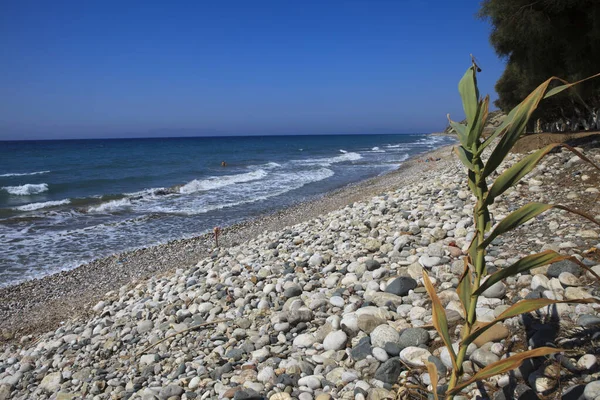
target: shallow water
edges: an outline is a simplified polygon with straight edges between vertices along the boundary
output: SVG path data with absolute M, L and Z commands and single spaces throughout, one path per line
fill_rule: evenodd
M 0 287 L 71 268 L 101 256 L 202 234 L 217 226 L 227 225 L 313 198 L 331 190 L 393 170 L 409 157 L 452 142 L 453 138 L 425 135 L 338 135 L 330 136 L 187 138 L 0 142 Z

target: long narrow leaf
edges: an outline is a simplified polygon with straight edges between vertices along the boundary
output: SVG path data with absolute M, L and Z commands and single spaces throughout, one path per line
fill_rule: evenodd
M 461 342 L 462 346 L 467 346 L 483 333 L 496 324 L 510 318 L 534 311 L 550 305 L 562 303 L 600 303 L 600 301 L 594 298 L 567 300 L 554 300 L 543 298 L 537 299 L 528 299 L 517 302 L 502 313 L 492 321 L 482 326 L 478 329 L 474 331 Z
M 479 149 L 478 156 L 488 146 L 499 136 L 503 135 L 511 124 L 514 119 L 518 109 L 518 107 L 514 107 L 509 113 L 502 122 L 487 139 L 485 139 Z
M 549 85 L 552 80 L 552 77 L 540 85 L 519 104 L 513 118 L 506 127 L 506 131 L 492 152 L 483 171 L 483 177 L 487 177 L 499 166 L 513 146 L 525 130 L 530 117 L 537 107 Z
M 502 173 L 494 182 L 486 198 L 486 204 L 492 204 L 495 198 L 517 183 L 520 179 L 526 175 L 538 164 L 541 159 L 556 147 L 564 147 L 575 154 L 583 160 L 587 162 L 600 171 L 600 167 L 583 154 L 572 147 L 568 145 L 560 143 L 553 143 L 525 157 L 520 161 Z
M 462 146 L 455 146 L 453 149 L 462 163 L 470 170 L 473 170 L 472 158 L 473 156 L 471 152 L 467 150 Z
M 598 74 L 588 77 L 573 83 L 569 83 L 559 78 L 554 78 L 560 80 L 566 84 L 554 88 L 548 91 L 544 97 L 544 98 L 548 98 L 576 85 L 585 81 L 598 77 L 600 77 L 600 73 L 599 72 Z
M 456 362 L 456 355 L 452 346 L 452 342 L 450 338 L 449 329 L 444 307 L 438 297 L 426 271 L 423 271 L 423 279 L 425 287 L 432 302 L 432 322 L 435 328 L 440 335 L 448 349 L 454 368 L 458 369 Z
M 472 65 L 466 72 L 460 81 L 458 86 L 462 101 L 467 121 L 467 126 L 471 126 L 475 119 L 477 113 L 479 94 L 476 82 L 476 73 L 475 69 Z M 472 143 L 468 143 L 469 149 L 472 145 Z
M 486 197 L 485 202 L 488 205 L 493 203 L 494 199 L 516 184 L 519 180 L 530 172 L 546 154 L 547 154 L 560 144 L 551 144 L 525 157 L 517 163 L 505 171 L 495 180 Z
M 496 237 L 517 227 L 540 214 L 552 208 L 562 209 L 581 216 L 600 226 L 600 222 L 588 214 L 578 210 L 561 205 L 554 205 L 542 203 L 534 203 L 529 203 L 508 215 L 505 219 L 501 221 L 486 239 L 482 243 L 478 248 L 486 248 Z
M 480 101 L 478 105 L 476 117 L 473 124 L 469 125 L 468 139 L 467 141 L 472 147 L 474 149 L 476 148 L 475 143 L 481 138 L 485 125 L 487 121 L 489 110 L 489 95 Z
M 429 373 L 432 387 L 433 388 L 433 392 L 434 400 L 439 400 L 438 393 L 437 394 L 438 382 L 438 373 L 437 368 L 435 364 L 429 361 L 426 361 L 425 364 Z
M 465 125 L 451 120 L 449 114 L 447 116 L 449 124 L 454 131 L 456 132 L 460 142 L 463 147 L 467 147 L 468 146 L 467 135 L 467 126 Z
M 570 258 L 570 256 L 563 256 L 551 250 L 546 250 L 546 251 L 524 257 L 519 260 L 510 266 L 502 269 L 493 274 L 484 282 L 479 287 L 473 294 L 476 295 L 481 295 L 483 292 L 496 283 L 504 279 L 529 270 L 538 267 L 564 260 Z
M 541 203 L 528 203 L 510 214 L 502 220 L 480 246 L 480 248 L 486 248 L 496 237 L 517 227 L 540 214 L 553 207 L 552 205 Z
M 465 316 L 468 315 L 468 310 L 469 310 L 472 298 L 471 299 L 472 289 L 472 281 L 471 272 L 469 266 L 468 257 L 464 257 L 464 271 L 460 279 L 456 290 L 464 310 Z
M 454 395 L 460 392 L 464 388 L 475 382 L 481 381 L 488 378 L 520 367 L 524 360 L 531 358 L 549 355 L 555 353 L 564 351 L 561 349 L 546 347 L 542 347 L 516 354 L 512 356 L 494 363 L 493 363 L 482 369 L 470 379 L 459 384 L 447 392 L 447 395 Z

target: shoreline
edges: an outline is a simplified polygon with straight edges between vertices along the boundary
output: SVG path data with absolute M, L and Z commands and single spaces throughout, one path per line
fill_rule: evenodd
M 0 343 L 8 343 L 27 335 L 38 335 L 57 328 L 64 320 L 86 318 L 92 314 L 92 307 L 109 292 L 116 290 L 123 286 L 133 286 L 153 276 L 159 276 L 179 268 L 194 266 L 201 259 L 210 255 L 214 250 L 214 240 L 211 232 L 196 237 L 171 241 L 167 243 L 114 254 L 96 259 L 72 269 L 6 287 L 0 288 Z M 419 159 L 431 157 L 447 161 L 452 145 L 446 145 L 412 157 L 402 163 L 398 169 L 379 176 L 356 182 L 323 194 L 317 198 L 303 202 L 223 228 L 219 241 L 220 248 L 228 248 L 245 242 L 261 233 L 278 230 L 284 227 L 307 221 L 355 202 L 371 198 L 385 191 L 392 190 L 419 178 L 420 173 L 439 168 L 439 163 L 418 163 Z

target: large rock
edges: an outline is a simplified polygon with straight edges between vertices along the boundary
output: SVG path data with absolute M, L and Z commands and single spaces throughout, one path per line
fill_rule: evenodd
M 368 334 L 371 334 L 373 330 L 377 327 L 381 325 L 386 324 L 386 320 L 373 315 L 367 314 L 363 314 L 358 317 L 358 328 Z
M 418 347 L 411 346 L 403 349 L 400 353 L 400 359 L 410 366 L 413 367 L 424 367 L 428 359 L 432 354 L 426 349 Z
M 345 332 L 341 330 L 337 330 L 339 331 L 334 331 L 328 334 L 325 338 L 323 345 L 324 350 L 338 350 L 342 349 L 345 345 L 347 340 L 347 336 Z
M 417 347 L 428 343 L 430 339 L 429 334 L 425 329 L 421 328 L 408 328 L 401 332 L 398 344 L 402 349 L 408 347 L 413 346 Z
M 62 381 L 62 376 L 61 372 L 54 372 L 46 375 L 42 380 L 39 387 L 45 391 L 51 394 L 58 392 Z
M 484 367 L 489 365 L 500 360 L 500 358 L 495 354 L 489 351 L 482 349 L 476 349 L 472 354 L 470 358 L 474 363 L 481 367 Z
M 551 277 L 558 278 L 562 272 L 568 272 L 578 277 L 581 275 L 581 267 L 577 264 L 572 261 L 568 260 L 564 260 L 550 265 L 546 274 Z
M 399 296 L 404 296 L 408 295 L 409 291 L 415 289 L 417 286 L 417 281 L 410 277 L 403 276 L 393 280 L 386 288 L 385 292 L 393 294 Z
M 584 390 L 584 396 L 586 400 L 593 400 L 599 397 L 600 397 L 600 380 L 596 381 L 594 381 L 587 384 Z
M 504 283 L 502 282 L 497 282 L 491 286 L 482 293 L 483 296 L 489 298 L 494 298 L 499 299 L 503 298 L 506 293 L 506 287 Z
M 398 380 L 400 374 L 402 370 L 402 365 L 398 358 L 392 358 L 381 364 L 375 373 L 374 378 L 388 384 L 396 384 Z
M 371 340 L 371 344 L 376 347 L 384 348 L 385 344 L 389 342 L 394 343 L 398 345 L 400 344 L 400 336 L 397 330 L 389 325 L 385 324 L 377 327 L 371 332 L 370 336 Z
M 387 305 L 391 304 L 396 307 L 402 304 L 402 299 L 400 296 L 390 293 L 385 292 L 381 292 L 367 291 L 364 296 L 365 300 L 369 301 L 375 304 L 380 307 L 389 306 Z

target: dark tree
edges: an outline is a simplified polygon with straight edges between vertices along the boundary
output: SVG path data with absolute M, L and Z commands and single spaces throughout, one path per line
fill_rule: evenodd
M 504 111 L 508 111 L 516 105 L 539 84 L 551 76 L 556 76 L 573 82 L 600 72 L 600 0 L 484 0 L 478 15 L 492 24 L 490 41 L 498 55 L 507 61 L 506 69 L 495 87 L 500 97 L 495 104 Z M 577 86 L 575 90 L 543 103 L 536 116 L 546 122 L 560 118 L 564 120 L 589 119 L 596 113 L 600 102 L 600 79 L 596 79 Z

